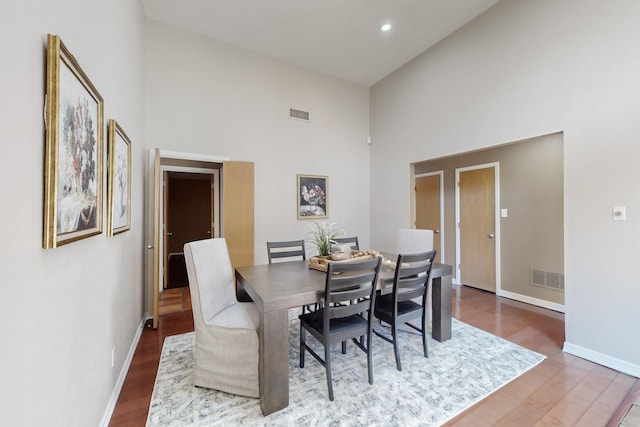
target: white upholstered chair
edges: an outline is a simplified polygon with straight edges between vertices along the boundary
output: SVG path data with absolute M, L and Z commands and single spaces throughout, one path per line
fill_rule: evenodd
M 191 242 L 184 245 L 184 251 L 192 303 L 196 340 L 194 371 L 195 385 L 235 394 L 253 397 L 259 397 L 258 354 L 259 350 L 258 333 L 258 314 L 254 303 L 239 303 L 236 298 L 231 264 L 226 241 L 222 237 Z
M 401 229 L 397 231 L 397 254 L 407 254 L 427 252 L 433 250 L 433 240 L 434 234 L 433 230 L 417 229 Z

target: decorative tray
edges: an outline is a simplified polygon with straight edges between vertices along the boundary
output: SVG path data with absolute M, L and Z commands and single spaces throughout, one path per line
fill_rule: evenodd
M 356 251 L 354 250 L 349 258 L 345 259 L 337 260 L 333 260 L 328 257 L 324 257 L 314 256 L 309 259 L 308 264 L 309 268 L 317 270 L 326 272 L 330 263 L 342 263 L 357 262 L 362 261 L 368 259 L 372 259 L 376 256 L 381 256 L 380 253 L 374 250 Z

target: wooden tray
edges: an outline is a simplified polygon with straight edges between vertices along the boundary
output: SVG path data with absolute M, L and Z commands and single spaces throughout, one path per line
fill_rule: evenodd
M 329 263 L 342 263 L 357 262 L 369 259 L 373 259 L 373 255 L 362 255 L 364 256 L 355 257 L 343 260 L 335 261 L 328 259 L 315 256 L 310 258 L 308 263 L 309 268 L 317 270 L 326 272 L 328 268 Z

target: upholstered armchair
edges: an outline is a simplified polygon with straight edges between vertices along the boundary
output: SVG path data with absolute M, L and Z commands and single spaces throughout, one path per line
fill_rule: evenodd
M 195 385 L 240 395 L 259 397 L 258 354 L 259 350 L 258 333 L 258 314 L 254 303 L 239 303 L 236 299 L 232 268 L 226 242 L 222 237 L 191 242 L 184 245 L 184 251 L 191 296 L 196 339 L 194 372 L 195 376 Z

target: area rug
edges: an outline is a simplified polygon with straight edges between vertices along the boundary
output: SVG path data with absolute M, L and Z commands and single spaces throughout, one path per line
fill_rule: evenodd
M 392 345 L 374 336 L 374 385 L 368 385 L 366 354 L 350 343 L 347 354 L 341 354 L 339 344 L 332 352 L 332 369 L 335 400 L 329 402 L 324 368 L 308 354 L 305 359 L 305 368 L 299 368 L 299 323 L 292 309 L 290 313 L 290 348 L 289 352 L 290 388 L 289 407 L 265 417 L 261 413 L 259 400 L 193 386 L 193 355 L 195 336 L 193 332 L 165 338 L 147 421 L 147 427 L 188 426 L 397 426 L 438 426 L 449 420 L 499 388 L 526 372 L 546 358 L 542 355 L 453 319 L 452 338 L 442 343 L 429 338 L 429 358 L 423 358 L 420 335 L 405 331 L 399 334 L 402 371 L 397 372 Z M 313 345 L 314 339 L 308 335 L 308 341 Z

